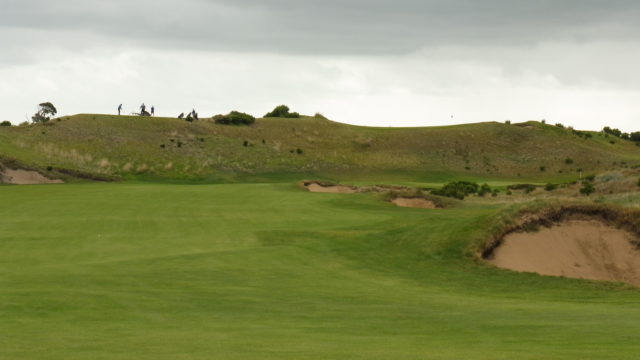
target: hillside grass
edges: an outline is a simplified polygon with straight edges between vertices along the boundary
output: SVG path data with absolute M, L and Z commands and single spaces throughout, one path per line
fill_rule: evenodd
M 45 186 L 0 186 L 0 359 L 303 359 L 635 359 L 640 349 L 640 290 L 624 285 L 521 274 L 486 266 L 468 253 L 472 244 L 490 233 L 492 221 L 505 210 L 504 205 L 470 201 L 446 210 L 399 209 L 371 194 L 313 194 L 289 182 L 265 184 L 177 185 L 167 184 L 72 184 Z
M 452 126 L 416 128 L 377 128 L 346 125 L 319 118 L 282 119 L 276 118 L 258 119 L 251 127 L 220 125 L 206 119 L 191 123 L 179 119 L 82 114 L 56 119 L 46 126 L 0 127 L 0 158 L 10 158 L 40 169 L 71 169 L 84 172 L 117 176 L 129 181 L 175 181 L 202 182 L 291 181 L 312 176 L 333 181 L 371 182 L 383 179 L 388 182 L 435 184 L 458 179 L 485 179 L 498 182 L 565 182 L 575 180 L 582 173 L 596 173 L 640 164 L 640 147 L 620 139 L 611 145 L 611 139 L 595 132 L 590 139 L 578 137 L 569 130 L 533 122 L 521 124 L 483 123 Z

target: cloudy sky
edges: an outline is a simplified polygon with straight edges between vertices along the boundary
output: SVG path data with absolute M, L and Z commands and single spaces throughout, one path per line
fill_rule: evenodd
M 63 114 L 94 112 L 113 113 L 120 102 L 128 113 L 136 110 L 142 102 L 156 107 L 158 115 L 175 116 L 194 107 L 203 117 L 235 109 L 259 116 L 283 102 L 299 113 L 312 114 L 319 112 L 336 121 L 375 126 L 425 126 L 467 122 L 544 119 L 586 129 L 599 129 L 608 124 L 626 130 L 640 130 L 640 1 L 631 0 L 285 0 L 0 0 L 0 119 L 20 123 L 33 113 L 40 101 L 52 101 Z

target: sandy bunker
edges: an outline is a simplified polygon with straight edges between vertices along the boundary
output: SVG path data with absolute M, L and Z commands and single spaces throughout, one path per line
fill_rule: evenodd
M 324 193 L 355 193 L 356 189 L 347 186 L 341 185 L 334 185 L 324 186 L 317 183 L 311 183 L 304 186 L 311 192 Z
M 10 169 L 7 168 L 0 170 L 0 182 L 11 184 L 23 185 L 40 184 L 46 184 L 63 183 L 63 180 L 54 179 L 50 179 L 35 171 L 19 169 Z
M 560 223 L 550 228 L 541 228 L 538 232 L 532 233 L 518 232 L 507 235 L 500 246 L 496 248 L 487 260 L 499 267 L 522 272 L 535 272 L 543 275 L 558 276 L 596 280 L 619 281 L 640 286 L 640 250 L 631 241 L 636 239 L 634 235 L 626 231 L 617 229 L 595 220 L 571 220 Z
M 396 198 L 391 201 L 394 204 L 401 207 L 417 208 L 428 209 L 433 209 L 437 208 L 436 204 L 432 201 L 421 198 L 409 198 L 399 197 L 401 198 Z

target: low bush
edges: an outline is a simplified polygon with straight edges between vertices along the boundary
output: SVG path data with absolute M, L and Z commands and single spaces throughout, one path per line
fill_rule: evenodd
M 250 125 L 254 123 L 256 119 L 252 115 L 236 111 L 232 111 L 226 115 L 218 114 L 211 118 L 218 124 L 229 125 Z
M 456 182 L 452 182 L 445 185 L 441 188 L 432 191 L 432 194 L 442 196 L 460 199 L 461 200 L 467 196 L 471 194 L 477 193 L 480 189 L 480 187 L 477 183 L 464 181 L 460 181 Z
M 606 134 L 608 134 L 617 137 L 621 137 L 622 135 L 622 131 L 618 129 L 613 129 L 607 126 L 603 128 L 603 132 Z
M 583 182 L 582 187 L 580 190 L 580 193 L 584 195 L 588 196 L 595 192 L 595 188 L 593 184 L 590 182 Z
M 481 185 L 481 186 L 478 191 L 478 195 L 484 197 L 486 194 L 491 193 L 491 189 L 489 185 L 485 183 L 486 184 Z
M 12 126 L 12 123 L 9 121 L 5 120 L 5 121 L 0 122 L 0 126 L 5 126 L 7 127 Z
M 544 189 L 547 191 L 555 191 L 553 190 L 557 189 L 557 185 L 555 184 L 549 183 L 547 184 L 546 184 Z
M 284 105 L 279 105 L 272 111 L 264 115 L 265 118 L 273 117 L 280 118 L 299 118 L 300 114 L 296 112 L 290 112 L 290 110 L 288 106 Z

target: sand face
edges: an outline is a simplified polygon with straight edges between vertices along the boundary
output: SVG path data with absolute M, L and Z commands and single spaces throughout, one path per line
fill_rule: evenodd
M 398 206 L 403 207 L 417 208 L 428 209 L 434 209 L 438 207 L 431 201 L 425 199 L 419 198 L 397 198 L 390 201 Z
M 5 169 L 0 171 L 0 182 L 11 184 L 25 185 L 34 184 L 48 184 L 63 183 L 63 180 L 54 179 L 50 179 L 46 177 L 35 171 L 25 170 L 19 169 L 15 170 L 11 169 Z
M 356 193 L 356 189 L 346 186 L 339 185 L 325 186 L 320 185 L 316 183 L 312 183 L 306 186 L 307 189 L 312 192 L 323 193 Z
M 499 267 L 522 272 L 533 272 L 546 275 L 598 280 L 617 281 L 626 282 L 640 287 L 640 250 L 631 242 L 635 238 L 631 233 L 608 226 L 598 221 L 573 220 L 562 223 L 550 228 L 542 228 L 536 233 L 513 233 L 506 236 L 502 245 L 495 249 L 493 255 L 487 260 Z

